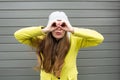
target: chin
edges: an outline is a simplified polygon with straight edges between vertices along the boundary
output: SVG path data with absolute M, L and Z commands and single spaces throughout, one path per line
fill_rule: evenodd
M 62 38 L 63 37 L 58 37 L 60 38 L 55 38 L 58 40 Z
M 62 37 L 56 37 L 57 40 L 64 38 Z

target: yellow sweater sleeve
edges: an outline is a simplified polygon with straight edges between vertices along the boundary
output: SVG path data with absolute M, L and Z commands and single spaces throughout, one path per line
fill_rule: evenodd
M 44 31 L 43 33 L 41 29 L 42 27 L 43 26 L 39 26 L 37 27 L 31 27 L 23 28 L 19 30 L 18 30 L 14 33 L 14 37 L 21 43 L 29 45 L 32 45 L 32 41 L 36 39 L 37 39 L 38 36 L 44 36 L 45 35 Z
M 73 35 L 76 36 L 77 36 L 82 39 L 82 42 L 78 42 L 80 41 L 77 42 L 81 44 L 78 44 L 78 47 L 81 48 L 87 47 L 96 46 L 101 43 L 102 43 L 104 39 L 103 35 L 102 35 L 96 31 L 94 30 L 82 28 L 78 28 L 74 27 L 74 31 Z

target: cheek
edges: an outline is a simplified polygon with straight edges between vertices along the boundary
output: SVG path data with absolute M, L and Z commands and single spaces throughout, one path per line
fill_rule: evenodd
M 52 32 L 52 36 L 55 37 L 55 32 Z
M 65 34 L 65 30 L 62 34 L 63 37 Z

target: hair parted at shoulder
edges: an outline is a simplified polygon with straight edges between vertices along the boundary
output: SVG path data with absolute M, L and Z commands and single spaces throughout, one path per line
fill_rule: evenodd
M 36 45 L 36 53 L 38 57 L 38 62 L 39 62 L 38 64 L 40 69 L 42 69 L 46 72 L 48 73 L 52 73 L 56 76 L 59 76 L 63 65 L 64 65 L 64 61 L 69 49 L 70 45 L 69 39 L 67 33 L 67 31 L 64 36 L 64 37 L 59 40 L 57 40 L 53 37 L 51 32 L 47 34 L 43 40 L 39 40 L 39 38 L 35 43 L 34 41 L 33 45 Z

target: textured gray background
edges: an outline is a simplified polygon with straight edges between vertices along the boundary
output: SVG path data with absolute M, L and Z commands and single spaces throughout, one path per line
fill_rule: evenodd
M 39 72 L 35 72 L 32 68 L 36 63 L 36 57 L 33 51 L 28 48 L 28 47 L 24 45 L 19 43 L 14 39 L 13 34 L 15 31 L 21 28 L 31 26 L 46 25 L 47 23 L 48 15 L 52 12 L 57 10 L 61 10 L 65 12 L 69 17 L 70 21 L 73 26 L 79 27 L 83 27 L 97 30 L 98 32 L 102 33 L 105 38 L 104 42 L 100 45 L 99 46 L 90 48 L 82 49 L 81 50 L 78 54 L 77 62 L 78 66 L 79 75 L 78 76 L 78 80 L 120 80 L 120 76 L 119 78 L 120 72 L 120 0 L 68 0 L 17 0 L 0 0 L 0 80 L 39 80 Z

